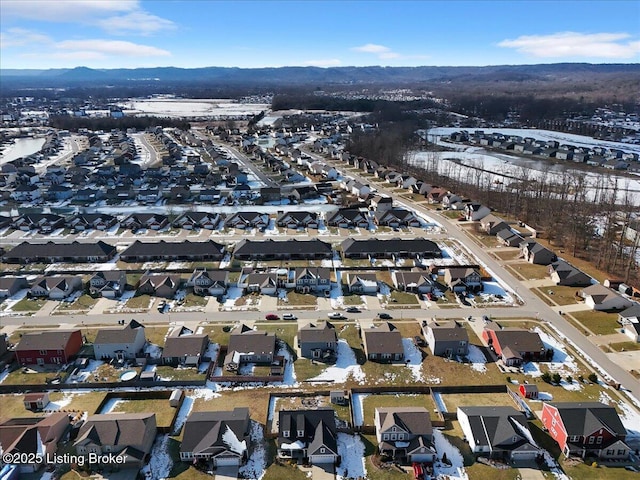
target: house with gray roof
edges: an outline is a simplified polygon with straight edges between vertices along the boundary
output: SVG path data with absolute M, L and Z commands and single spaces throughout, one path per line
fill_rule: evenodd
M 543 246 L 534 240 L 526 240 L 519 245 L 521 251 L 520 256 L 528 262 L 533 264 L 548 265 L 557 260 L 557 257 L 555 253 Z
M 532 460 L 542 453 L 532 441 L 532 437 L 528 427 L 527 419 L 523 413 L 509 406 L 472 406 L 468 407 L 457 407 L 457 418 L 466 439 L 473 453 L 498 459 L 514 461 L 523 461 Z
M 285 241 L 276 241 L 271 239 L 260 241 L 255 241 L 244 239 L 236 244 L 233 255 L 237 260 L 294 260 L 299 259 L 303 260 L 308 259 L 332 259 L 333 253 L 331 244 L 316 239 L 312 240 L 299 240 L 293 239 Z
M 436 456 L 436 452 L 433 443 L 433 430 L 428 410 L 423 407 L 377 407 L 374 414 L 374 423 L 376 430 L 376 437 L 380 454 L 402 464 L 411 464 L 415 462 L 433 462 Z
M 76 241 L 69 243 L 65 243 L 49 241 L 45 243 L 35 243 L 23 242 L 11 249 L 3 255 L 2 260 L 7 263 L 18 263 L 22 264 L 31 263 L 54 263 L 58 262 L 73 263 L 105 263 L 112 259 L 116 254 L 116 250 L 115 246 L 99 241 L 95 243 L 81 243 Z
M 510 228 L 508 224 L 502 219 L 492 214 L 490 214 L 480 219 L 480 224 L 483 231 L 490 235 L 496 235 L 500 231 L 506 228 Z
M 211 240 L 194 242 L 187 240 L 180 242 L 167 242 L 163 240 L 152 242 L 144 242 L 137 240 L 120 255 L 120 260 L 128 263 L 133 262 L 162 261 L 218 261 L 223 259 L 224 255 L 224 246 Z
M 420 272 L 411 272 L 399 270 L 392 272 L 392 280 L 395 288 L 406 292 L 422 294 L 433 292 L 434 288 L 437 288 L 436 283 L 428 272 L 418 271 Z
M 342 253 L 345 258 L 415 258 L 419 257 L 426 258 L 440 258 L 442 254 L 440 249 L 435 242 L 423 238 L 407 239 L 393 239 L 385 240 L 374 238 L 363 240 L 357 240 L 353 238 L 347 238 L 341 244 Z
M 377 294 L 379 287 L 376 273 L 347 273 L 347 286 L 350 293 L 355 294 L 373 295 Z
M 110 454 L 119 458 L 120 466 L 126 468 L 139 468 L 143 466 L 149 457 L 157 433 L 156 418 L 155 413 L 108 413 L 89 416 L 80 429 L 73 445 L 77 455 L 86 457 L 91 453 L 102 455 Z
M 369 228 L 369 219 L 367 211 L 353 208 L 342 208 L 327 217 L 326 224 L 330 226 L 342 228 L 362 228 L 366 229 Z
M 214 467 L 229 466 L 239 466 L 247 461 L 250 442 L 250 432 L 251 424 L 248 407 L 235 407 L 233 411 L 213 411 L 191 412 L 184 425 L 183 437 L 180 447 L 180 459 L 185 462 L 211 461 Z
M 178 274 L 146 273 L 140 277 L 136 290 L 136 295 L 150 295 L 165 298 L 173 298 L 180 286 L 182 281 L 181 276 Z
M 277 454 L 280 459 L 289 459 L 300 462 L 308 462 L 313 465 L 320 464 L 336 464 L 338 457 L 336 423 L 334 410 L 329 408 L 321 408 L 313 410 L 280 410 L 278 414 L 278 423 Z
M 302 293 L 319 293 L 324 295 L 328 295 L 331 289 L 331 270 L 326 267 L 296 267 L 294 273 L 295 291 Z
M 297 339 L 297 344 L 302 357 L 314 360 L 318 360 L 326 362 L 335 361 L 337 354 L 337 335 L 334 325 L 326 321 L 319 321 L 314 323 L 310 323 L 301 328 L 298 332 Z
M 499 231 L 496 235 L 498 242 L 505 246 L 514 247 L 518 247 L 524 240 L 522 236 L 516 233 L 510 228 L 506 228 Z
M 185 285 L 188 287 L 193 287 L 194 294 L 203 296 L 208 295 L 217 296 L 224 295 L 227 289 L 229 272 L 225 270 L 212 269 L 202 268 L 196 268 Z
M 463 325 L 453 320 L 447 322 L 439 323 L 435 321 L 428 322 L 424 322 L 422 328 L 427 344 L 433 355 L 444 357 L 463 356 L 467 356 L 469 347 L 469 339 L 467 330 Z
M 175 326 L 166 337 L 164 346 L 161 357 L 163 364 L 175 366 L 179 365 L 183 366 L 198 367 L 203 360 L 209 344 L 209 338 L 207 334 L 196 334 L 185 326 Z
M 593 284 L 581 290 L 580 294 L 585 300 L 585 304 L 597 311 L 622 310 L 629 308 L 633 305 L 632 301 L 614 291 L 600 284 Z
M 404 349 L 401 334 L 393 324 L 386 322 L 381 324 L 375 325 L 362 329 L 362 334 L 365 353 L 368 360 L 386 363 L 404 362 Z
M 406 227 L 421 227 L 421 220 L 410 210 L 399 208 L 392 208 L 387 210 L 376 211 L 373 218 L 375 225 L 386 226 L 393 228 Z
M 138 354 L 142 352 L 146 342 L 144 326 L 133 319 L 124 325 L 117 327 L 100 327 L 93 344 L 94 350 L 94 358 L 98 360 L 105 359 L 135 359 Z
M 78 276 L 63 276 L 40 276 L 35 280 L 28 293 L 29 297 L 45 297 L 54 300 L 61 300 L 68 297 L 73 293 L 82 289 L 82 277 Z
M 466 292 L 464 291 L 474 292 L 481 291 L 483 287 L 482 282 L 482 278 L 480 272 L 477 268 L 465 267 L 445 267 L 444 282 L 452 292 Z
M 235 332 L 230 335 L 227 349 L 227 353 L 224 360 L 224 368 L 228 371 L 237 371 L 244 364 L 250 363 L 270 365 L 273 361 L 276 350 L 276 335 L 272 333 L 252 329 L 243 324 L 240 328 L 240 332 Z
M 508 366 L 519 366 L 524 363 L 531 361 L 547 361 L 553 359 L 553 348 L 545 346 L 537 332 L 515 327 L 504 328 L 494 322 L 489 322 L 484 328 L 482 334 L 482 338 L 491 350 Z
M 563 260 L 559 260 L 548 265 L 548 271 L 552 281 L 557 285 L 572 286 L 570 287 L 589 286 L 592 282 L 592 278 L 577 268 Z
M 125 291 L 127 284 L 126 271 L 122 270 L 109 270 L 96 272 L 90 279 L 88 283 L 89 289 L 89 294 L 93 296 L 99 296 L 107 298 L 116 298 L 121 296 Z
M 9 297 L 17 293 L 21 290 L 29 288 L 29 284 L 26 277 L 20 277 L 9 276 L 5 277 L 0 277 L 0 299 Z

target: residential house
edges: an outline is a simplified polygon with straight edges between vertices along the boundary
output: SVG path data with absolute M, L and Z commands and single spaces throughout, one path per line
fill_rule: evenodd
M 278 276 L 276 272 L 255 272 L 251 271 L 242 276 L 238 282 L 238 286 L 245 289 L 248 293 L 259 293 L 265 295 L 275 295 L 278 288 Z
M 485 217 L 491 214 L 491 210 L 487 207 L 479 203 L 472 202 L 466 205 L 465 210 L 465 218 L 469 221 L 480 221 Z
M 483 330 L 482 337 L 491 350 L 508 366 L 518 366 L 530 361 L 549 361 L 553 356 L 553 348 L 547 348 L 540 338 L 539 334 L 535 332 L 515 327 L 506 328 L 502 328 L 493 322 L 490 322 Z
M 396 289 L 412 293 L 423 294 L 433 292 L 436 284 L 430 274 L 426 272 L 392 271 L 392 276 L 393 284 Z
M 347 273 L 347 285 L 350 293 L 355 294 L 376 295 L 379 289 L 377 277 L 375 273 Z
M 120 468 L 139 468 L 143 466 L 149 457 L 157 433 L 156 418 L 155 413 L 112 413 L 93 415 L 88 417 L 81 427 L 73 445 L 77 455 L 86 457 L 92 453 L 102 456 L 107 454 L 117 457 Z
M 21 290 L 29 288 L 29 284 L 26 277 L 0 277 L 0 299 L 7 298 L 12 296 L 17 293 Z
M 550 436 L 558 443 L 562 452 L 566 457 L 577 456 L 584 458 L 589 456 L 604 459 L 628 459 L 630 451 L 629 446 L 625 443 L 627 432 L 614 407 L 598 402 L 570 402 L 566 403 L 546 402 L 543 405 L 541 419 Z
M 540 449 L 533 443 L 527 420 L 524 414 L 509 406 L 471 406 L 467 407 L 458 407 L 457 412 L 458 421 L 473 453 L 479 455 L 502 460 L 517 461 L 528 461 L 536 459 L 541 453 Z
M 63 243 L 50 241 L 43 244 L 35 244 L 27 242 L 23 242 L 4 254 L 2 258 L 5 263 L 18 263 L 22 264 L 31 263 L 55 263 L 59 262 L 70 263 L 105 263 L 112 259 L 116 253 L 116 247 L 101 241 L 94 243 L 82 243 L 75 241 L 71 243 Z
M 326 321 L 319 321 L 315 323 L 310 323 L 299 329 L 297 337 L 297 344 L 302 357 L 314 360 L 325 361 L 335 361 L 337 354 L 337 336 L 335 328 L 332 324 Z
M 640 323 L 636 322 L 634 323 L 629 323 L 623 326 L 622 333 L 626 334 L 632 341 L 637 343 L 640 342 Z
M 45 297 L 52 300 L 61 300 L 68 297 L 73 293 L 82 289 L 82 277 L 78 276 L 39 276 L 34 282 L 27 294 L 30 297 Z
M 347 228 L 360 228 L 369 229 L 369 222 L 368 213 L 362 210 L 346 208 L 344 209 L 340 209 L 329 216 L 326 221 L 327 225 L 332 227 Z
M 465 267 L 445 267 L 444 282 L 453 292 L 467 292 L 465 291 L 476 292 L 481 291 L 483 287 L 481 274 L 477 268 Z
M 83 214 L 78 214 L 70 218 L 66 222 L 66 227 L 75 232 L 80 232 L 88 230 L 94 230 L 105 231 L 115 226 L 118 222 L 117 217 L 108 214 L 96 213 L 85 213 Z
M 520 384 L 519 389 L 518 389 L 520 393 L 523 398 L 537 400 L 539 395 L 538 386 L 535 384 L 522 383 L 524 384 Z
M 209 338 L 207 334 L 196 334 L 189 329 L 183 326 L 177 326 L 167 335 L 161 358 L 163 363 L 175 366 L 181 366 L 198 367 L 203 360 L 204 356 L 209 344 Z
M 520 256 L 530 263 L 544 265 L 548 265 L 557 260 L 556 254 L 550 250 L 533 240 L 527 240 L 520 244 L 521 253 Z
M 177 218 L 172 224 L 174 227 L 188 230 L 203 229 L 214 230 L 223 219 L 222 215 L 217 213 L 201 212 L 196 211 L 192 212 L 186 212 Z
M 296 267 L 294 271 L 295 291 L 302 293 L 317 293 L 325 295 L 328 295 L 331 289 L 331 270 L 326 267 Z
M 58 365 L 68 363 L 81 350 L 83 343 L 83 338 L 80 330 L 62 330 L 57 329 L 39 332 L 25 333 L 21 336 L 20 340 L 14 349 L 17 362 L 21 365 Z
M 381 324 L 362 329 L 364 350 L 368 360 L 388 363 L 404 361 L 404 348 L 401 334 L 393 324 L 386 322 Z
M 197 461 L 211 462 L 214 467 L 233 466 L 243 465 L 248 457 L 248 449 L 250 442 L 250 432 L 251 424 L 248 407 L 235 407 L 233 411 L 211 411 L 191 412 L 184 425 L 183 436 L 180 446 L 180 459 L 186 462 L 193 463 Z
M 286 212 L 279 215 L 276 220 L 276 225 L 281 228 L 298 229 L 303 229 L 310 228 L 317 229 L 319 225 L 318 213 L 299 211 L 292 211 L 290 212 Z
M 376 211 L 374 215 L 374 224 L 382 226 L 387 226 L 392 228 L 407 227 L 421 227 L 421 222 L 417 216 L 412 211 L 399 208 L 392 208 L 392 209 L 380 211 Z
M 313 465 L 336 464 L 338 456 L 335 410 L 328 408 L 320 408 L 312 410 L 279 410 L 278 415 L 278 424 L 277 453 L 279 458 L 290 459 L 301 462 L 307 462 Z
M 107 359 L 114 359 L 131 360 L 136 358 L 142 351 L 146 343 L 144 326 L 135 320 L 131 320 L 123 326 L 115 327 L 103 327 L 99 328 L 93 345 L 94 349 L 94 358 L 98 360 Z
M 264 364 L 270 365 L 273 361 L 276 348 L 276 334 L 263 331 L 253 330 L 245 325 L 241 325 L 239 333 L 233 333 L 230 335 L 229 342 L 227 349 L 227 354 L 224 360 L 224 366 L 227 371 L 236 371 L 240 369 L 242 365 L 247 363 Z
M 519 247 L 522 242 L 524 241 L 523 237 L 509 228 L 506 228 L 499 231 L 496 235 L 497 239 L 499 243 L 505 246 L 512 247 Z
M 363 240 L 357 240 L 352 238 L 348 238 L 341 243 L 341 248 L 345 258 L 416 258 L 420 257 L 425 258 L 440 258 L 442 254 L 440 249 L 435 242 L 423 238 L 407 239 L 394 239 L 384 240 L 375 238 Z
M 135 213 L 120 222 L 121 227 L 132 230 L 134 232 L 144 229 L 154 230 L 157 231 L 169 226 L 169 218 L 165 215 L 150 213 Z
M 600 284 L 595 284 L 581 290 L 580 294 L 585 300 L 585 304 L 594 310 L 600 311 L 617 310 L 622 310 L 630 307 L 633 305 L 632 301 L 610 289 Z
M 433 443 L 433 430 L 428 410 L 423 407 L 377 407 L 374 414 L 374 422 L 376 430 L 376 438 L 380 455 L 402 464 L 411 464 L 415 462 L 433 462 L 436 457 L 436 453 Z
M 180 286 L 182 280 L 179 274 L 152 274 L 148 273 L 141 276 L 136 289 L 136 295 L 150 295 L 165 298 L 173 298 Z
M 592 280 L 590 276 L 573 266 L 563 260 L 559 260 L 548 265 L 548 271 L 552 281 L 557 285 L 561 285 L 575 287 L 591 285 Z
M 50 233 L 65 226 L 65 218 L 59 215 L 42 213 L 30 213 L 21 215 L 14 220 L 12 224 L 12 228 L 23 231 L 30 231 L 35 230 L 40 233 Z
M 163 240 L 155 242 L 142 242 L 138 240 L 121 253 L 120 260 L 129 263 L 133 262 L 162 261 L 218 261 L 223 259 L 224 255 L 224 246 L 213 241 L 213 240 L 194 242 L 187 240 L 180 242 L 167 242 Z
M 12 418 L 0 423 L 0 451 L 7 456 L 20 454 L 24 456 L 25 461 L 15 462 L 19 467 L 19 474 L 26 474 L 38 471 L 46 462 L 46 456 L 50 458 L 56 453 L 59 443 L 67 433 L 70 425 L 70 420 L 68 414 L 61 412 L 56 412 L 44 417 Z
M 89 281 L 89 294 L 93 296 L 99 296 L 107 298 L 118 298 L 124 293 L 127 283 L 126 271 L 118 270 L 108 270 L 106 271 L 99 271 L 92 276 Z
M 438 323 L 434 320 L 423 325 L 422 330 L 429 348 L 433 355 L 450 358 L 456 356 L 464 357 L 468 355 L 469 345 L 469 339 L 467 330 L 463 325 L 453 320 L 443 323 Z
M 393 208 L 393 198 L 388 196 L 376 195 L 370 198 L 369 203 L 371 210 L 378 212 L 382 212 L 387 211 Z
M 492 214 L 490 214 L 480 219 L 480 224 L 483 231 L 490 235 L 495 235 L 499 232 L 504 229 L 510 229 L 509 224 L 500 218 Z
M 442 203 L 441 202 L 444 197 L 449 192 L 445 189 L 440 187 L 435 187 L 430 190 L 426 196 L 428 202 L 432 204 Z
M 185 286 L 193 288 L 194 294 L 199 295 L 203 295 L 220 296 L 225 294 L 227 289 L 229 272 L 225 270 L 208 270 L 204 268 L 196 268 L 187 282 Z
M 255 241 L 244 239 L 236 244 L 233 255 L 238 260 L 280 260 L 315 259 L 329 259 L 333 258 L 333 253 L 331 244 L 315 239 L 306 241 L 293 239 L 286 241 L 275 241 L 270 239 L 262 241 Z
M 224 225 L 226 228 L 247 229 L 251 229 L 255 228 L 264 230 L 269 226 L 270 220 L 268 214 L 250 211 L 240 211 L 226 218 Z

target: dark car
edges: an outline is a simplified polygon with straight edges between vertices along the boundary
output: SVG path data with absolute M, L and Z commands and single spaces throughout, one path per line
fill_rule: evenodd
M 267 314 L 265 317 L 266 320 L 279 320 L 279 316 L 275 314 Z
M 349 313 L 361 313 L 361 310 L 356 307 L 348 307 L 345 311 Z
M 379 313 L 378 315 L 380 319 L 389 320 L 393 319 L 394 318 L 390 315 L 386 313 Z

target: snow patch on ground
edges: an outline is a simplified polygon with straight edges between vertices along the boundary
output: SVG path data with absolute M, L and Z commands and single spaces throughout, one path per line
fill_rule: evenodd
M 366 478 L 367 474 L 365 464 L 365 447 L 359 435 L 351 435 L 343 433 L 338 433 L 337 438 L 338 452 L 341 457 L 341 464 L 336 470 L 336 480 L 344 480 L 352 478 Z
M 479 372 L 483 373 L 487 371 L 486 365 L 486 358 L 484 354 L 480 348 L 474 345 L 469 344 L 468 358 L 472 365 L 472 369 Z
M 351 403 L 353 414 L 354 426 L 362 426 L 364 423 L 363 403 L 364 399 L 370 395 L 368 394 L 352 393 Z
M 198 388 L 193 390 L 189 397 L 195 399 L 200 398 L 204 400 L 209 400 L 220 397 L 222 395 L 219 393 L 220 387 L 216 383 L 208 381 L 206 387 Z
M 6 379 L 10 372 L 9 368 L 8 367 L 4 369 L 2 373 L 0 373 L 0 384 Z
M 251 429 L 250 436 L 253 449 L 248 459 L 246 464 L 240 467 L 239 471 L 240 477 L 251 480 L 259 480 L 265 475 L 266 461 L 266 452 L 263 427 L 257 422 L 251 420 Z
M 332 381 L 335 383 L 345 383 L 349 377 L 353 377 L 354 380 L 361 383 L 366 378 L 361 366 L 357 364 L 356 358 L 354 352 L 348 344 L 346 340 L 340 339 L 337 344 L 337 359 L 335 364 L 327 368 L 319 375 L 309 381 Z
M 297 378 L 295 371 L 293 358 L 286 344 L 283 343 L 280 347 L 277 353 L 278 356 L 283 356 L 285 361 L 285 365 L 283 379 L 283 384 L 290 386 L 298 386 Z
M 464 463 L 463 456 L 457 448 L 451 444 L 440 430 L 434 428 L 433 435 L 434 444 L 438 455 L 438 461 L 434 462 L 434 474 L 438 477 L 447 476 L 449 480 L 468 480 L 468 476 L 464 469 Z M 446 464 L 441 461 L 444 454 L 451 465 Z
M 149 355 L 152 358 L 161 358 L 162 354 L 162 348 L 157 345 L 149 343 L 147 343 L 144 349 L 144 353 Z
M 191 412 L 194 402 L 194 397 L 187 396 L 184 400 L 176 417 L 174 425 L 174 435 L 178 435 L 181 429 Z
M 74 396 L 74 395 L 69 393 L 65 393 L 63 397 L 59 400 L 55 402 L 49 402 L 45 407 L 46 410 L 60 410 L 70 404 Z
M 99 413 L 104 414 L 109 413 L 114 410 L 117 405 L 123 402 L 124 401 L 120 398 L 110 398 L 105 404 Z
M 534 332 L 538 333 L 546 349 L 547 348 L 553 348 L 554 352 L 552 362 L 546 364 L 551 372 L 557 372 L 562 374 L 562 371 L 568 371 L 572 373 L 578 372 L 578 367 L 576 362 L 570 355 L 566 353 L 565 346 L 557 340 L 538 327 L 534 327 Z
M 415 345 L 412 339 L 404 338 L 403 337 L 402 341 L 404 349 L 405 358 L 407 361 L 407 366 L 410 370 L 412 374 L 414 381 L 419 382 L 423 382 L 424 380 L 422 372 L 422 353 Z
M 619 400 L 618 405 L 621 412 L 622 412 L 620 416 L 623 424 L 627 431 L 627 440 L 633 439 L 636 440 L 640 440 L 640 413 L 629 405 L 628 403 Z
M 147 478 L 155 480 L 166 480 L 169 476 L 173 465 L 173 461 L 170 455 L 168 447 L 170 437 L 167 435 L 163 435 L 156 440 L 151 451 L 149 463 L 140 471 Z
M 445 403 L 443 399 L 442 400 L 442 395 L 438 392 L 432 392 L 432 396 L 439 412 L 443 413 L 447 413 L 448 411 Z

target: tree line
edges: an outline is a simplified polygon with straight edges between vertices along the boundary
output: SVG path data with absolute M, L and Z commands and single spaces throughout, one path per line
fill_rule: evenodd
M 146 116 L 127 116 L 119 118 L 105 117 L 74 117 L 67 115 L 60 115 L 58 116 L 51 116 L 49 120 L 52 127 L 65 130 L 74 131 L 84 128 L 95 131 L 99 130 L 108 131 L 115 129 L 125 130 L 131 128 L 138 130 L 144 130 L 147 128 L 158 126 L 181 129 L 186 131 L 190 128 L 190 124 L 183 120 L 164 117 Z

